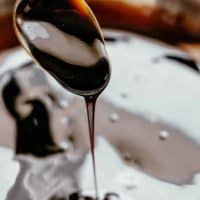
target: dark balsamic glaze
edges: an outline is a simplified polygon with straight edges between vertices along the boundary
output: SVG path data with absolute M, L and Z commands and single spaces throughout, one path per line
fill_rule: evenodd
M 96 195 L 96 199 L 98 199 L 98 192 L 95 161 L 94 148 L 94 127 L 95 105 L 98 96 L 108 84 L 110 77 L 110 69 L 106 51 L 105 52 L 104 41 L 99 26 L 94 16 L 84 0 L 58 0 L 54 1 L 44 0 L 22 0 L 17 3 L 15 11 L 14 18 L 15 26 L 17 35 L 25 48 L 33 57 L 37 63 L 56 79 L 67 89 L 75 94 L 83 96 L 85 99 L 87 107 L 89 130 L 92 157 L 93 159 L 93 166 Z M 35 112 L 43 111 L 43 107 L 37 102 L 31 102 L 37 110 Z M 40 123 L 46 123 L 43 121 L 48 120 L 47 116 L 43 116 L 44 120 Z
M 90 13 L 91 12 L 82 0 L 60 0 L 51 2 L 43 0 L 31 1 L 27 0 L 19 1 L 16 11 L 16 32 L 22 42 L 28 51 L 40 65 L 59 81 L 64 87 L 77 94 L 82 96 L 95 95 L 103 90 L 106 86 L 110 77 L 110 70 L 106 52 L 105 52 L 103 39 L 95 19 Z M 60 51 L 67 48 L 66 54 L 59 52 L 55 45 L 59 44 Z M 85 61 L 89 57 L 79 57 L 83 53 L 88 55 L 92 60 Z M 68 53 L 70 50 L 74 57 L 74 58 L 69 57 Z M 71 43 L 79 46 L 75 46 L 74 49 L 70 47 Z M 84 50 L 80 49 L 84 44 Z M 52 42 L 52 38 L 56 41 Z M 84 62 L 84 66 L 80 64 Z M 30 36 L 31 33 L 35 36 Z M 61 39 L 65 40 L 62 43 Z M 78 51 L 80 52 L 76 57 Z
M 183 57 L 175 55 L 166 55 L 165 57 L 170 60 L 175 61 L 188 66 L 190 68 L 196 71 L 196 72 L 200 72 L 199 68 L 196 62 L 192 59 L 187 57 Z
M 93 96 L 91 97 L 86 97 L 85 100 L 86 100 L 86 104 L 88 120 L 89 133 L 91 149 L 92 156 L 93 168 L 94 180 L 96 195 L 98 197 L 98 188 L 97 179 L 96 170 L 95 155 L 95 151 L 94 153 L 95 147 L 95 133 L 94 135 L 95 126 L 94 128 L 95 122 L 95 111 L 97 96 Z

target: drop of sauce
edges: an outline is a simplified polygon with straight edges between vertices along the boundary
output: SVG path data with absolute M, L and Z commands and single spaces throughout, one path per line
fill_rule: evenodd
M 76 94 L 84 97 L 86 103 L 88 118 L 89 132 L 93 162 L 94 179 L 96 194 L 96 199 L 98 199 L 98 192 L 95 161 L 94 148 L 94 126 L 95 106 L 97 98 L 108 84 L 110 77 L 110 68 L 104 44 L 104 40 L 98 24 L 94 16 L 84 0 L 58 0 L 54 1 L 44 0 L 36 0 L 32 1 L 28 0 L 21 0 L 17 2 L 14 14 L 14 22 L 16 33 L 21 43 L 27 51 L 40 66 L 50 74 L 66 89 Z
M 104 200 L 120 200 L 120 198 L 118 194 L 114 193 L 107 193 L 105 196 Z
M 69 121 L 69 119 L 65 117 L 61 117 L 60 122 L 60 123 L 64 125 L 68 125 Z
M 63 141 L 62 140 L 59 144 L 60 147 L 65 150 L 69 149 L 69 144 L 67 142 Z
M 109 119 L 111 123 L 115 123 L 119 121 L 120 120 L 120 116 L 116 113 L 112 113 L 109 117 Z
M 66 100 L 61 99 L 59 102 L 59 105 L 60 107 L 65 109 L 66 108 L 70 105 L 69 104 Z
M 164 131 L 161 131 L 159 136 L 160 140 L 163 140 L 164 141 L 168 139 L 170 135 L 171 134 L 167 131 L 163 130 Z

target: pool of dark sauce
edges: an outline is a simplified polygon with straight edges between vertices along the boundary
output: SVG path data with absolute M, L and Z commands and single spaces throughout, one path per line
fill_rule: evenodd
M 88 116 L 89 134 L 90 138 L 92 158 L 93 162 L 94 180 L 96 195 L 96 199 L 98 199 L 98 191 L 94 149 L 94 127 L 95 105 L 98 97 L 108 84 L 110 77 L 110 69 L 106 51 L 104 45 L 104 41 L 98 24 L 90 9 L 88 7 L 84 0 L 58 0 L 54 1 L 44 0 L 22 0 L 17 3 L 14 16 L 14 20 L 16 32 L 19 39 L 27 51 L 39 65 L 55 78 L 63 87 L 72 92 L 85 98 Z

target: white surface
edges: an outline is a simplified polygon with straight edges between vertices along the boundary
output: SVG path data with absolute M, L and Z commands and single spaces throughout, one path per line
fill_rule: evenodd
M 170 47 L 135 35 L 135 37 L 126 43 L 124 41 L 113 44 L 109 42 L 107 45 L 108 53 L 111 60 L 112 68 L 112 73 L 111 82 L 104 93 L 104 98 L 119 107 L 131 112 L 133 112 L 147 116 L 154 116 L 173 126 L 178 127 L 188 133 L 188 136 L 200 143 L 200 136 L 199 132 L 200 128 L 200 74 L 199 74 L 182 64 L 162 58 L 165 54 L 176 55 L 183 55 L 183 52 L 177 50 Z M 125 91 L 128 97 L 125 99 L 120 98 Z M 151 61 L 157 59 L 161 60 L 156 64 Z
M 109 55 L 111 59 L 112 69 L 112 77 L 109 86 L 104 93 L 104 97 L 115 105 L 128 111 L 141 114 L 145 116 L 150 116 L 154 119 L 161 119 L 165 122 L 180 128 L 184 130 L 188 136 L 200 143 L 200 125 L 199 121 L 200 117 L 200 77 L 197 73 L 178 63 L 167 60 L 161 57 L 166 53 L 170 53 L 182 54 L 182 53 L 170 47 L 136 36 L 128 42 L 110 43 L 107 46 Z M 122 196 L 124 200 L 175 200 L 179 199 L 184 200 L 200 200 L 200 176 L 196 176 L 194 180 L 196 184 L 192 185 L 187 185 L 182 187 L 160 181 L 134 169 L 123 165 L 123 162 L 114 151 L 104 140 L 100 139 L 97 151 L 98 174 L 102 170 L 106 179 L 100 179 L 100 184 L 108 186 L 104 190 L 120 188 L 120 184 L 127 186 L 131 183 L 123 180 L 133 180 L 133 189 L 122 194 L 128 196 Z M 16 175 L 18 170 L 18 164 L 11 162 L 12 154 L 9 150 L 0 149 L 0 167 L 1 165 L 0 177 L 6 174 L 5 179 L 0 181 L 0 199 L 5 199 L 5 192 L 13 183 L 13 179 Z M 21 62 L 25 62 L 29 59 L 22 49 L 6 59 L 2 65 L 1 72 L 5 71 L 9 68 L 16 68 Z M 86 163 L 86 169 L 85 180 L 89 190 L 92 184 L 91 179 L 87 179 L 87 175 L 90 165 Z M 156 58 L 161 58 L 160 62 L 152 64 L 152 60 Z M 127 94 L 127 98 L 121 98 L 122 92 Z M 111 182 L 105 183 L 105 180 L 110 177 Z M 111 163 L 117 163 L 111 168 Z M 132 178 L 127 178 L 128 175 Z
M 15 180 L 16 177 L 19 171 L 19 165 L 15 162 L 13 160 L 13 152 L 10 150 L 5 148 L 1 148 L 0 146 L 0 199 L 2 200 L 6 199 L 6 196 L 8 191 L 13 184 L 14 184 Z
M 103 138 L 99 138 L 97 147 L 96 151 L 97 165 L 97 172 L 99 185 L 101 196 L 108 192 L 115 192 L 119 194 L 122 200 L 185 200 L 200 200 L 200 176 L 195 176 L 196 184 L 192 185 L 179 186 L 160 181 L 141 172 L 131 167 L 127 167 L 115 151 Z M 93 187 L 93 179 L 91 171 L 92 171 L 92 164 L 91 157 L 88 155 L 84 166 L 83 181 L 82 185 L 85 185 L 85 187 L 88 191 L 89 195 Z

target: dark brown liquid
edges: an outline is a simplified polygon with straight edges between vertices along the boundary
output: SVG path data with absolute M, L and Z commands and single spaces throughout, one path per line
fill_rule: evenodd
M 23 0 L 17 6 L 15 18 L 16 31 L 20 40 L 26 49 L 40 65 L 59 81 L 64 87 L 76 94 L 84 96 L 91 96 L 101 92 L 106 86 L 110 77 L 110 70 L 106 52 L 104 46 L 104 42 L 95 19 L 83 0 L 59 0 L 50 2 L 46 0 L 37 0 L 33 1 Z
M 15 24 L 16 32 L 21 42 L 25 48 L 39 64 L 44 69 L 55 78 L 67 89 L 76 94 L 84 97 L 87 105 L 89 130 L 92 157 L 93 163 L 94 179 L 96 194 L 96 198 L 98 198 L 98 193 L 94 149 L 94 125 L 95 105 L 97 97 L 104 89 L 107 85 L 110 78 L 110 69 L 109 64 L 104 46 L 104 41 L 97 22 L 84 0 L 58 0 L 54 1 L 44 0 L 21 0 L 16 7 L 15 14 Z
M 85 98 L 87 111 L 88 121 L 89 133 L 91 149 L 92 158 L 93 166 L 94 180 L 96 196 L 97 200 L 98 198 L 98 190 L 97 177 L 96 168 L 95 155 L 95 151 L 94 153 L 95 146 L 94 142 L 95 138 L 94 139 L 95 133 L 94 131 L 95 127 L 95 113 L 96 101 L 97 97 L 94 96 L 94 97 Z

